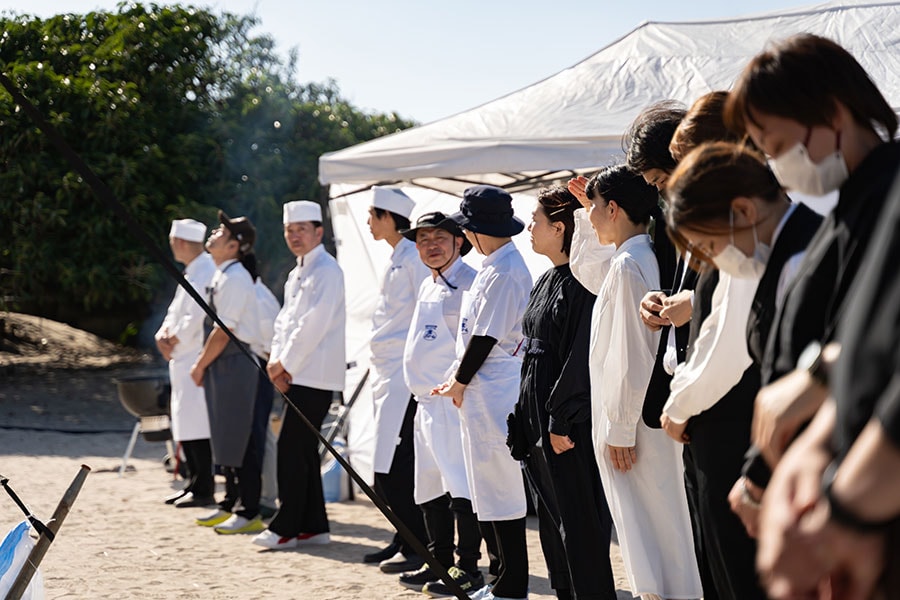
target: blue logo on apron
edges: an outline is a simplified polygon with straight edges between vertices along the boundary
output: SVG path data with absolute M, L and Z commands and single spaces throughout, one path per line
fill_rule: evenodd
M 468 334 L 469 330 L 467 325 L 468 319 L 468 317 L 463 317 L 460 324 L 460 329 L 461 333 Z
M 431 325 L 425 324 L 425 330 L 423 335 L 423 339 L 431 341 L 437 339 L 437 325 Z

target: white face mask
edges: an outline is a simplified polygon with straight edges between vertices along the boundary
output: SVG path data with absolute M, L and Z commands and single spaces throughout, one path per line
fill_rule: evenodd
M 734 245 L 734 216 L 733 209 L 730 215 L 731 237 L 731 243 L 724 248 L 719 254 L 712 259 L 717 268 L 721 271 L 735 278 L 760 280 L 766 268 L 766 263 L 771 251 L 768 246 L 759 242 L 757 235 L 755 223 L 752 227 L 754 242 L 754 253 L 752 257 L 746 255 Z
M 813 196 L 821 196 L 839 188 L 846 180 L 849 175 L 845 160 L 839 148 L 840 144 L 840 132 L 837 132 L 836 145 L 835 151 L 818 163 L 814 163 L 809 156 L 806 144 L 801 141 L 777 158 L 770 159 L 769 163 L 778 181 L 787 189 Z

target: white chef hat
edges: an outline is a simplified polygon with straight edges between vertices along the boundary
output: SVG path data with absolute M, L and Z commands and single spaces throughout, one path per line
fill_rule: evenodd
M 373 201 L 372 206 L 376 208 L 386 210 L 408 219 L 415 205 L 414 201 L 401 190 L 396 188 L 381 186 L 373 186 Z
M 172 221 L 169 237 L 181 239 L 192 242 L 203 242 L 206 237 L 206 226 L 201 222 L 191 219 L 180 219 Z
M 322 214 L 321 207 L 318 203 L 310 201 L 292 201 L 285 204 L 283 208 L 283 222 L 285 225 L 296 222 L 313 221 L 322 222 Z

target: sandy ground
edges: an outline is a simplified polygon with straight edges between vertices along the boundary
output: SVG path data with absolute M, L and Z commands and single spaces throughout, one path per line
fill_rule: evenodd
M 148 370 L 144 365 L 100 370 L 20 372 L 0 374 L 0 472 L 39 518 L 47 520 L 82 463 L 93 469 L 42 566 L 47 598 L 203 598 L 330 599 L 423 598 L 421 594 L 399 587 L 395 575 L 383 575 L 376 567 L 360 563 L 362 554 L 384 546 L 393 535 L 388 522 L 368 499 L 328 504 L 333 542 L 328 546 L 285 552 L 266 552 L 251 544 L 249 536 L 217 536 L 212 530 L 194 525 L 192 520 L 206 509 L 173 509 L 160 501 L 180 484 L 162 466 L 165 444 L 139 440 L 131 464 L 134 468 L 120 478 L 117 472 L 134 420 L 119 404 L 113 378 Z M 529 556 L 531 567 L 530 599 L 552 599 L 534 517 L 528 519 Z M 0 491 L 0 530 L 10 528 L 24 516 L 5 494 Z M 630 598 L 618 550 L 612 549 L 620 598 Z M 73 431 L 103 431 L 107 433 L 67 433 Z

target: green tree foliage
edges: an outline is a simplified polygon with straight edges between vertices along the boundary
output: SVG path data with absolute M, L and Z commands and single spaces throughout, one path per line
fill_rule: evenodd
M 257 251 L 265 280 L 276 290 L 290 264 L 281 239 L 281 205 L 290 198 L 320 199 L 316 178 L 319 155 L 413 125 L 392 114 L 364 114 L 345 101 L 333 83 L 302 85 L 296 82 L 294 54 L 285 64 L 275 53 L 272 38 L 252 34 L 258 22 L 250 18 L 186 7 L 121 4 L 116 13 L 64 14 L 44 20 L 20 16 L 0 19 L 0 66 L 127 207 L 142 227 L 164 246 L 170 219 L 191 216 L 214 226 L 216 209 L 251 218 L 259 229 Z M 149 262 L 148 256 L 6 94 L 0 93 L 0 268 L 3 296 L 13 296 L 20 309 L 85 326 L 94 316 L 123 325 L 146 317 L 148 304 L 163 284 L 160 267 Z

